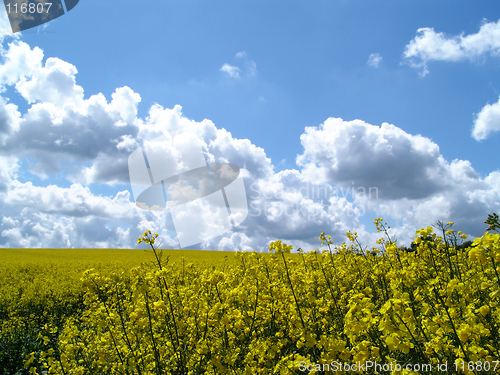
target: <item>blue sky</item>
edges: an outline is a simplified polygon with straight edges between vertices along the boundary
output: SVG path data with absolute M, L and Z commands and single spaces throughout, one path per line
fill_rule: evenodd
M 135 117 L 144 121 L 155 103 L 168 110 L 182 105 L 182 117 L 200 123 L 206 118 L 232 135 L 229 141 L 247 139 L 253 144 L 248 152 L 233 155 L 250 173 L 244 184 L 258 183 L 265 191 L 277 182 L 282 190 L 307 181 L 345 188 L 349 186 L 379 186 L 379 200 L 347 202 L 363 206 L 366 213 L 330 221 L 324 216 L 290 223 L 290 218 L 279 219 L 264 215 L 252 217 L 239 229 L 198 247 L 223 249 L 246 248 L 264 249 L 275 235 L 304 247 L 317 247 L 313 239 L 322 231 L 330 231 L 340 243 L 346 228 L 359 231 L 369 243 L 374 238 L 372 218 L 382 216 L 392 223 L 401 242 L 408 242 L 414 230 L 441 220 L 454 220 L 473 236 L 481 235 L 487 215 L 500 207 L 500 184 L 498 158 L 500 119 L 500 73 L 500 5 L 490 1 L 380 1 L 372 3 L 349 1 L 147 1 L 140 2 L 82 0 L 71 12 L 39 28 L 22 32 L 16 40 L 9 36 L 3 38 L 4 63 L 11 43 L 28 45 L 32 54 L 36 46 L 43 51 L 42 67 L 51 56 L 72 65 L 79 73 L 64 72 L 83 89 L 83 101 L 101 92 L 110 104 L 114 91 L 125 86 L 140 96 Z M 0 246 L 22 246 L 13 233 L 30 239 L 25 246 L 55 246 L 55 227 L 44 223 L 42 232 L 18 225 L 15 232 L 13 222 L 21 223 L 23 198 L 14 199 L 20 187 L 11 181 L 46 188 L 51 185 L 68 190 L 72 184 L 90 188 L 90 195 L 114 198 L 121 191 L 131 191 L 126 179 L 80 179 L 68 176 L 97 163 L 97 155 L 110 151 L 109 145 L 87 155 L 64 149 L 65 159 L 59 151 L 46 147 L 42 156 L 34 140 L 19 152 L 5 142 L 1 156 L 15 158 L 16 169 L 5 177 Z M 75 234 L 68 234 L 68 247 L 106 246 L 129 247 L 138 230 L 151 223 L 151 219 L 128 211 L 126 220 L 89 211 L 79 216 L 70 210 L 48 208 L 26 203 L 33 215 L 58 215 Z M 42 93 L 22 93 L 4 77 L 2 98 L 8 98 L 22 116 L 36 103 L 60 102 Z M 393 147 L 387 154 L 366 150 L 377 143 L 363 131 L 380 127 L 372 134 Z M 102 240 L 97 242 L 78 231 L 86 217 L 90 227 L 103 228 Z M 319 131 L 328 118 L 343 119 L 327 134 Z M 268 172 L 260 174 L 250 168 L 250 159 L 265 164 Z M 338 145 L 355 135 L 362 138 L 346 147 Z M 419 180 L 414 176 L 422 165 L 428 175 Z M 394 124 L 395 129 L 382 131 L 382 123 Z M 121 222 L 119 234 L 109 223 Z M 417 143 L 425 149 L 414 158 Z M 385 185 L 377 176 L 384 176 L 392 182 Z M 165 242 L 175 248 L 175 237 Z M 13 132 L 3 142 L 14 141 Z M 306 133 L 306 127 L 316 127 L 314 132 Z M 28 81 L 38 74 L 35 67 Z M 38 167 L 29 169 L 30 163 L 39 163 Z M 302 155 L 302 164 L 297 163 L 297 155 Z

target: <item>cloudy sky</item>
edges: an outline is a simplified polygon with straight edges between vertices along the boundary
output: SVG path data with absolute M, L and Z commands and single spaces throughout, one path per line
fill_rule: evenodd
M 135 240 L 147 228 L 161 232 L 164 249 L 181 247 L 170 210 L 147 211 L 136 206 L 130 180 L 128 160 L 132 152 L 174 129 L 187 129 L 188 143 L 201 147 L 208 163 L 232 163 L 241 168 L 249 209 L 247 218 L 233 230 L 189 248 L 224 250 L 264 250 L 276 238 L 307 250 L 319 247 L 319 232 L 331 234 L 336 244 L 344 242 L 346 231 L 357 231 L 362 243 L 375 246 L 374 217 L 384 217 L 400 244 L 408 244 L 417 229 L 443 221 L 455 221 L 455 227 L 474 237 L 484 234 L 487 214 L 500 211 L 500 4 L 490 1 L 379 1 L 372 3 L 357 1 L 184 1 L 82 0 L 71 12 L 40 27 L 2 36 L 0 63 L 0 247 L 143 248 Z M 2 7 L 0 30 L 9 25 Z M 174 157 L 181 151 L 173 148 L 164 150 Z

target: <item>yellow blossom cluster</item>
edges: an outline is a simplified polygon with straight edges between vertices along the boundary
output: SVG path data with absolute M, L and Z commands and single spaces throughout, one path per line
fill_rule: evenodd
M 467 247 L 459 246 L 468 236 L 452 229 L 453 223 L 439 223 L 437 232 L 430 226 L 416 232 L 414 252 L 397 246 L 389 234 L 390 227 L 379 218 L 374 223 L 383 237 L 378 241 L 379 248 L 364 249 L 356 232 L 347 232 L 349 243 L 334 247 L 331 237 L 321 233 L 320 241 L 328 250 L 292 253 L 292 246 L 276 240 L 269 245 L 270 253 L 243 252 L 235 254 L 234 259 L 214 265 L 207 262 L 190 263 L 165 260 L 157 249 L 157 234 L 146 231 L 138 242 L 148 244 L 153 250 L 155 263 L 129 267 L 98 265 L 81 273 L 83 265 L 76 267 L 67 263 L 3 265 L 0 275 L 0 365 L 5 365 L 16 350 L 23 359 L 25 370 L 32 374 L 128 374 L 132 375 L 223 374 L 312 374 L 321 373 L 416 374 L 420 372 L 407 369 L 408 364 L 448 364 L 449 373 L 498 373 L 500 353 L 500 234 L 487 232 Z M 382 370 L 335 370 L 331 363 L 362 364 L 368 361 L 388 365 Z M 72 267 L 71 273 L 60 271 Z M 441 373 L 435 369 L 429 373 Z
M 417 374 L 404 368 L 409 362 L 436 365 L 446 363 L 452 373 L 474 374 L 488 363 L 492 371 L 499 354 L 500 234 L 487 233 L 474 241 L 468 249 L 457 249 L 457 239 L 466 239 L 465 234 L 451 230 L 452 223 L 442 224 L 438 233 L 431 227 L 419 230 L 415 239 L 416 252 L 403 251 L 389 236 L 387 225 L 377 218 L 374 225 L 385 235 L 380 242 L 381 249 L 362 249 L 356 232 L 347 234 L 352 243 L 334 247 L 330 237 L 322 233 L 319 240 L 328 245 L 328 251 L 290 254 L 292 247 L 279 241 L 270 244 L 272 254 L 236 253 L 236 261 L 219 268 L 159 262 L 156 270 L 145 266 L 134 268 L 127 276 L 87 271 L 82 279 L 85 290 L 83 312 L 67 320 L 58 337 L 57 351 L 45 354 L 42 361 L 48 374 L 294 374 L 335 373 L 327 367 L 333 361 L 348 363 L 364 363 L 368 361 L 403 366 L 402 370 L 378 371 L 357 371 L 357 373 L 386 373 Z M 154 250 L 155 234 L 147 232 L 143 236 Z
M 79 314 L 83 308 L 84 291 L 80 280 L 84 271 L 94 267 L 97 272 L 105 274 L 118 273 L 124 278 L 129 270 L 145 262 L 151 265 L 155 259 L 152 251 L 144 251 L 117 249 L 24 249 L 0 248 L 0 374 L 16 374 L 25 373 L 23 362 L 35 371 L 37 367 L 40 373 L 44 373 L 39 361 L 48 356 L 58 359 L 58 336 L 67 317 Z M 209 264 L 213 261 L 223 259 L 223 255 L 218 252 L 208 254 L 197 251 L 192 251 L 202 262 Z M 170 259 L 180 259 L 185 252 L 174 251 L 169 253 Z

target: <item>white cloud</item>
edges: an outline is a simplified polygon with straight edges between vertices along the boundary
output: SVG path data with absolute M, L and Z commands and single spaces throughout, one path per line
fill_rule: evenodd
M 472 137 L 477 141 L 483 140 L 487 138 L 492 132 L 500 131 L 500 97 L 497 102 L 492 104 L 488 104 L 484 106 L 476 117 L 473 128 L 472 133 Z
M 330 233 L 336 241 L 340 241 L 347 228 L 360 228 L 359 219 L 364 213 L 363 208 L 349 202 L 349 192 L 340 193 L 328 186 L 311 180 L 296 170 L 287 170 L 271 174 L 265 178 L 254 180 L 247 189 L 249 200 L 249 217 L 243 224 L 247 229 L 247 233 L 271 239 L 285 239 L 317 246 L 318 227 L 329 228 Z
M 233 231 L 195 246 L 206 249 L 245 249 L 266 250 L 271 241 L 278 239 L 305 249 L 318 248 L 318 236 L 321 231 L 331 234 L 336 243 L 344 242 L 347 230 L 356 230 L 365 243 L 373 242 L 377 234 L 361 225 L 363 215 L 370 211 L 401 222 L 394 231 L 401 240 L 409 239 L 415 230 L 441 220 L 451 219 L 462 225 L 461 230 L 481 234 L 486 214 L 500 209 L 500 172 L 493 172 L 484 178 L 479 177 L 468 161 L 456 160 L 449 163 L 440 154 L 438 145 L 423 136 L 408 134 L 398 127 L 385 123 L 378 127 L 359 120 L 351 121 L 329 118 L 320 126 L 306 128 L 300 139 L 305 150 L 297 159 L 298 169 L 277 172 L 264 150 L 246 139 L 236 139 L 226 129 L 218 129 L 211 120 L 193 121 L 184 116 L 180 104 L 171 109 L 153 104 L 146 119 L 136 118 L 140 96 L 127 87 L 117 88 L 109 103 L 102 93 L 84 100 L 82 88 L 76 84 L 76 67 L 59 59 L 48 59 L 43 65 L 43 52 L 18 41 L 3 52 L 5 62 L 0 68 L 0 83 L 13 86 L 33 105 L 22 115 L 15 105 L 0 97 L 0 135 L 4 141 L 0 154 L 0 246 L 21 247 L 135 247 L 137 236 L 148 228 L 160 231 L 165 247 L 176 248 L 178 244 L 172 218 L 167 210 L 158 212 L 140 210 L 129 193 L 122 188 L 112 196 L 102 196 L 89 189 L 104 183 L 129 185 L 128 155 L 140 145 L 146 147 L 158 136 L 181 129 L 186 132 L 172 148 L 168 162 L 177 163 L 181 161 L 176 155 L 190 145 L 203 148 L 209 162 L 230 162 L 242 167 L 249 205 L 249 217 Z M 33 163 L 32 172 L 50 178 L 57 176 L 72 182 L 71 186 L 63 187 L 48 183 L 46 187 L 19 181 L 30 179 L 25 163 Z M 26 71 L 16 69 L 24 64 Z
M 500 51 L 500 19 L 497 23 L 483 20 L 482 24 L 478 33 L 465 36 L 463 34 L 454 36 L 448 36 L 441 32 L 435 32 L 433 28 L 425 27 L 417 30 L 417 35 L 405 48 L 404 57 L 412 67 L 422 68 L 421 75 L 424 76 L 428 73 L 427 64 L 430 61 L 449 61 L 453 62 L 467 59 L 472 60 L 488 53 L 497 56 Z
M 220 70 L 221 71 L 227 73 L 230 77 L 235 78 L 239 78 L 240 68 L 236 67 L 237 66 L 232 66 L 228 64 L 224 64 Z
M 6 193 L 13 180 L 18 177 L 16 174 L 19 169 L 19 165 L 17 157 L 12 156 L 8 157 L 0 156 L 0 199 L 1 201 L 2 194 Z
M 33 51 L 26 43 L 14 41 L 8 44 L 8 49 L 4 50 L 2 46 L 1 51 L 1 55 L 4 62 L 0 67 L 0 85 L 12 85 L 18 83 L 23 78 L 32 76 L 36 70 L 40 68 L 43 57 L 43 51 L 39 48 L 34 46 Z
M 252 76 L 256 75 L 257 71 L 257 66 L 255 62 L 247 58 L 247 54 L 244 50 L 236 54 L 236 58 L 241 60 L 242 67 L 235 66 L 225 63 L 220 70 L 220 71 L 224 72 L 233 78 L 240 78 L 243 76 Z
M 7 197 L 5 198 L 4 203 L 11 205 L 20 205 L 32 207 L 44 213 L 54 213 L 79 217 L 94 215 L 112 220 L 127 216 L 134 207 L 129 201 L 129 191 L 118 192 L 115 198 L 96 196 L 91 193 L 89 187 L 84 187 L 78 184 L 74 184 L 67 188 L 63 188 L 53 185 L 45 187 L 34 186 L 31 182 L 21 183 L 18 181 L 13 181 Z
M 33 103 L 37 101 L 45 102 L 53 104 L 59 107 L 64 107 L 65 104 L 71 104 L 75 107 L 79 107 L 83 98 L 83 88 L 75 84 L 75 76 L 77 73 L 76 67 L 57 58 L 48 58 L 44 66 L 37 64 L 34 68 L 31 75 L 26 74 L 21 80 L 16 83 L 16 89 L 29 103 Z M 30 79 L 25 78 L 26 76 Z
M 80 217 L 70 217 L 43 213 L 35 209 L 25 208 L 14 219 L 4 216 L 4 220 L 0 226 L 0 247 L 24 247 L 35 248 L 39 247 L 58 248 L 130 248 L 130 244 L 133 240 L 131 230 L 118 227 L 107 228 L 107 221 L 94 216 Z
M 297 159 L 297 163 L 310 178 L 324 183 L 331 182 L 346 188 L 352 185 L 365 188 L 376 187 L 382 199 L 396 199 L 405 197 L 412 199 L 426 197 L 446 188 L 448 183 L 437 178 L 446 170 L 446 162 L 439 153 L 439 147 L 428 139 L 418 135 L 411 135 L 396 126 L 384 123 L 380 127 L 368 124 L 360 120 L 347 121 L 337 118 L 331 118 L 319 127 L 307 127 L 300 140 L 305 150 Z
M 128 191 L 118 192 L 114 198 L 93 195 L 88 188 L 75 184 L 68 188 L 63 188 L 53 185 L 45 187 L 34 186 L 31 182 L 23 183 L 15 180 L 10 183 L 9 192 L 2 201 L 3 211 L 3 219 L 0 228 L 0 246 L 5 247 L 110 247 L 130 247 L 132 239 L 129 234 L 130 230 L 115 226 L 109 229 L 108 222 L 120 222 L 125 226 L 137 225 L 141 219 L 140 214 L 134 204 L 130 202 Z
M 6 103 L 6 100 L 0 96 L 0 144 L 4 145 L 6 140 L 8 136 L 19 129 L 20 119 L 21 114 L 17 109 L 18 107 L 11 103 Z
M 181 105 L 167 110 L 158 105 L 151 106 L 147 119 L 137 119 L 137 107 L 141 97 L 126 87 L 117 89 L 109 103 L 101 93 L 84 100 L 82 88 L 76 84 L 76 67 L 59 59 L 47 59 L 44 65 L 41 50 L 31 49 L 23 42 L 11 44 L 4 56 L 4 69 L 0 77 L 5 84 L 14 85 L 20 94 L 32 105 L 25 114 L 18 113 L 16 105 L 2 103 L 0 114 L 4 120 L 2 130 L 6 146 L 2 150 L 4 161 L 14 163 L 12 168 L 3 168 L 1 176 L 3 223 L 1 229 L 0 246 L 21 246 L 120 247 L 135 246 L 133 231 L 156 224 L 152 217 L 161 222 L 164 242 L 172 247 L 178 246 L 171 218 L 165 213 L 161 216 L 137 208 L 128 193 L 118 193 L 115 198 L 96 196 L 85 186 L 93 183 L 128 184 L 128 157 L 135 148 L 164 133 L 185 129 L 188 144 L 204 148 L 210 162 L 231 162 L 245 169 L 245 181 L 248 189 L 253 186 L 256 196 L 253 202 L 251 216 L 235 232 L 200 245 L 204 248 L 252 248 L 265 250 L 276 234 L 281 234 L 298 243 L 305 243 L 317 237 L 315 223 L 328 220 L 327 208 L 336 213 L 330 217 L 346 216 L 352 205 L 343 198 L 330 200 L 304 196 L 299 193 L 290 192 L 278 198 L 268 184 L 299 190 L 308 184 L 296 170 L 274 176 L 272 163 L 263 150 L 244 139 L 236 139 L 224 129 L 218 129 L 209 119 L 198 122 L 183 117 Z M 73 183 L 68 189 L 52 185 L 44 187 L 18 181 L 15 175 L 18 158 L 33 163 L 31 172 L 47 178 L 63 172 L 66 179 Z M 19 65 L 16 60 L 32 61 L 22 74 L 12 69 Z M 353 208 L 350 219 L 354 224 L 359 213 Z M 71 169 L 66 170 L 60 165 L 64 162 L 72 164 Z M 255 64 L 250 64 L 249 73 L 254 72 Z M 291 225 L 283 225 L 288 216 Z M 183 147 L 184 142 L 175 147 Z M 14 221 L 18 226 L 12 227 Z
M 351 185 L 363 193 L 355 195 L 354 202 L 366 209 L 386 218 L 390 217 L 403 223 L 398 230 L 400 238 L 409 240 L 416 229 L 439 221 L 455 221 L 462 231 L 480 235 L 485 228 L 482 224 L 488 213 L 497 211 L 500 207 L 500 187 L 498 183 L 499 171 L 492 172 L 485 178 L 481 178 L 475 171 L 469 161 L 455 160 L 450 163 L 445 160 L 439 152 L 439 147 L 429 139 L 418 135 L 411 135 L 392 125 L 385 123 L 378 127 L 359 120 L 347 121 L 331 118 L 319 127 L 309 127 L 300 138 L 305 152 L 297 158 L 298 165 L 302 167 L 302 174 L 310 180 L 332 183 L 345 189 Z M 369 195 L 370 187 L 377 188 Z
M 25 42 L 12 42 L 3 54 L 4 62 L 0 67 L 0 84 L 13 85 L 28 103 L 34 103 L 22 118 L 15 105 L 0 100 L 0 119 L 4 120 L 0 128 L 0 141 L 3 145 L 0 154 L 10 155 L 14 152 L 25 158 L 34 158 L 36 162 L 31 167 L 32 172 L 44 178 L 51 174 L 62 172 L 61 164 L 73 162 L 92 163 L 92 173 L 85 169 L 70 172 L 73 180 L 87 183 L 98 182 L 111 183 L 123 182 L 128 179 L 127 164 L 128 150 L 121 142 L 128 137 L 136 137 L 138 129 L 135 125 L 138 104 L 141 100 L 139 95 L 127 87 L 118 88 L 112 95 L 110 104 L 102 94 L 95 95 L 85 100 L 83 96 L 83 88 L 76 84 L 77 69 L 73 65 L 56 58 L 50 58 L 43 64 L 43 53 L 37 46 L 32 50 Z
M 378 53 L 372 53 L 369 57 L 368 61 L 367 62 L 368 65 L 373 67 L 378 68 L 379 64 L 382 60 L 383 59 L 381 55 Z
M 116 90 L 116 92 L 112 94 L 112 100 L 109 106 L 109 111 L 116 111 L 119 115 L 119 116 L 123 121 L 117 125 L 132 124 L 135 122 L 137 114 L 137 106 L 141 99 L 140 95 L 136 93 L 128 87 L 123 87 Z

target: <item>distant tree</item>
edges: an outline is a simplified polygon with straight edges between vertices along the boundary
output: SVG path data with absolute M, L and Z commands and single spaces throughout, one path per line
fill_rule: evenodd
M 463 250 L 468 248 L 472 245 L 472 241 L 468 240 L 469 241 L 466 241 L 460 245 L 456 246 L 455 248 L 458 250 Z
M 399 248 L 403 251 L 409 253 L 413 253 L 417 251 L 418 246 L 416 243 L 412 242 L 410 246 L 411 247 L 402 246 Z M 461 244 L 454 246 L 455 251 L 462 251 L 468 248 L 472 245 L 472 241 L 468 240 L 469 241 L 466 241 Z M 421 236 L 422 240 L 422 241 L 434 243 L 431 236 L 426 236 L 425 238 Z M 449 255 L 456 255 L 456 253 L 452 253 Z

